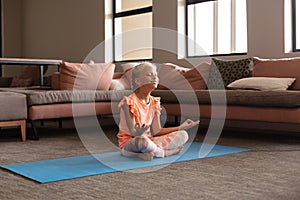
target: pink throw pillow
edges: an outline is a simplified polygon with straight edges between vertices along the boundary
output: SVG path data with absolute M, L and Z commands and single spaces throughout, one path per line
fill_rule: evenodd
M 206 81 L 208 80 L 210 69 L 210 64 L 204 62 L 197 66 L 184 73 L 183 76 L 186 78 L 193 89 L 194 90 L 200 90 L 205 89 L 207 88 Z M 186 87 L 188 88 L 189 87 L 185 86 Z
M 31 86 L 33 82 L 32 78 L 13 78 L 11 83 L 10 86 L 11 87 L 26 87 Z
M 115 68 L 114 64 L 97 63 L 93 64 L 84 64 L 76 63 L 62 62 L 60 66 L 60 88 L 63 90 L 108 90 L 111 83 Z
M 51 86 L 52 90 L 60 90 L 60 72 L 54 72 L 51 77 Z
M 122 88 L 127 90 L 131 89 L 131 82 L 129 82 L 126 76 L 123 72 L 115 72 L 113 76 L 113 79 L 110 86 L 110 90 L 115 90 L 116 87 L 115 87 L 117 84 L 117 88 Z
M 186 85 L 188 85 L 188 82 L 183 75 L 183 73 L 188 71 L 191 69 L 187 68 L 181 67 L 177 65 L 170 63 L 163 63 L 165 64 L 157 65 L 158 69 L 159 85 L 157 89 L 163 90 L 168 89 L 180 89 Z
M 131 88 L 127 80 L 128 79 L 122 78 L 118 78 L 120 79 L 113 79 L 110 86 L 109 90 L 126 90 L 131 89 Z
M 253 67 L 252 76 L 255 77 L 266 77 L 287 78 L 296 78 L 296 80 L 289 89 L 297 90 L 300 90 L 300 57 L 294 58 L 269 59 L 262 59 L 254 56 L 253 61 Z
M 182 67 L 169 63 L 164 63 L 166 64 L 162 64 L 159 68 L 158 74 L 159 78 L 159 84 L 158 89 L 163 89 L 184 90 L 195 90 L 206 89 L 206 81 L 208 77 L 210 68 L 210 64 L 206 63 L 203 63 L 198 66 L 194 68 L 188 68 Z

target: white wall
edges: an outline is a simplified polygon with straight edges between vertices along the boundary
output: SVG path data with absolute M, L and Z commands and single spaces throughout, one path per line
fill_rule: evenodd
M 284 0 L 248 0 L 248 37 L 248 56 L 260 56 L 269 58 L 276 57 L 285 57 L 284 50 Z
M 12 57 L 62 59 L 71 62 L 82 62 L 85 57 L 96 45 L 104 40 L 104 2 L 97 0 L 3 0 L 3 11 L 4 43 L 3 56 L 8 57 Z M 11 70 L 6 67 L 3 74 L 6 76 L 11 75 Z
M 4 56 L 15 57 L 42 58 L 48 58 L 61 59 L 72 62 L 82 62 L 86 55 L 97 45 L 104 40 L 104 0 L 3 0 L 4 18 Z M 248 0 L 247 4 L 248 8 L 248 55 L 243 56 L 225 57 L 228 59 L 233 59 L 241 57 L 257 56 L 267 58 L 274 58 L 300 56 L 300 52 L 296 53 L 285 54 L 284 49 L 284 0 Z M 161 27 L 177 31 L 177 0 L 153 0 L 153 25 L 156 27 Z M 180 64 L 186 63 L 184 60 L 177 60 L 177 56 L 172 53 L 154 49 L 153 56 L 153 62 L 172 62 Z M 164 49 L 168 49 L 172 52 L 177 52 L 177 37 L 170 37 L 166 40 L 157 35 L 154 35 L 154 42 L 159 43 Z M 197 63 L 200 59 L 188 59 Z
M 4 48 L 3 48 L 5 57 L 6 56 L 21 56 L 21 47 L 22 42 L 21 37 L 22 33 L 21 22 L 21 15 L 22 11 L 21 4 L 21 0 L 8 0 L 10 1 L 5 1 L 2 6 L 4 11 L 6 11 L 4 16 L 3 17 L 2 21 L 3 25 L 3 44 Z
M 7 12 L 3 13 L 2 19 L 3 33 L 2 37 L 3 45 L 2 50 L 4 58 L 5 57 L 20 57 L 22 54 L 22 41 L 21 37 L 22 33 L 21 20 L 21 15 L 22 11 L 21 2 L 23 0 L 10 0 L 3 2 L 2 7 L 2 9 L 6 11 Z M 16 68 L 13 66 L 9 66 L 7 67 L 3 67 L 2 71 L 3 75 L 9 74 L 15 74 Z
M 23 33 L 22 38 L 23 42 L 22 51 L 24 57 L 44 58 L 58 58 L 75 62 L 82 62 L 85 56 L 94 46 L 96 44 L 104 40 L 104 35 L 103 29 L 104 23 L 104 16 L 102 10 L 103 7 L 100 0 L 23 0 L 23 12 L 22 25 Z

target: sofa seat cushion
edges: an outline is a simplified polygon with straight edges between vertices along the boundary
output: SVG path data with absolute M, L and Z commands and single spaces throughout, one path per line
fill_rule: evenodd
M 120 101 L 124 96 L 128 96 L 131 92 L 130 90 L 112 91 L 96 90 L 97 91 L 89 90 L 79 90 L 75 91 L 69 90 L 57 90 L 27 89 L 1 88 L 0 90 L 5 91 L 9 91 L 15 93 L 20 93 L 26 95 L 27 99 L 27 106 L 37 105 L 66 103 L 70 103 L 74 102 L 78 103 L 83 102 L 109 102 L 114 101 L 112 102 Z
M 129 95 L 130 91 L 125 90 L 116 92 L 117 91 L 101 91 L 103 90 L 95 91 L 83 90 L 79 91 L 75 91 L 55 90 L 42 90 L 38 91 L 34 90 L 27 90 L 23 92 L 23 93 L 27 95 L 27 102 L 29 106 L 35 105 L 52 104 L 60 103 L 83 102 L 101 102 L 120 101 L 123 97 L 125 95 Z
M 286 108 L 300 107 L 300 91 L 295 90 L 279 91 L 268 91 L 246 90 L 194 90 L 196 91 L 188 90 L 154 90 L 151 95 L 161 97 L 161 103 L 177 103 L 179 102 L 185 104 L 211 104 L 211 98 L 213 96 L 214 104 L 219 105 L 224 105 L 224 97 L 226 105 L 258 106 L 265 107 L 288 107 Z M 77 91 L 51 90 L 35 90 L 13 89 L 7 88 L 6 90 L 16 93 L 26 94 L 27 98 L 27 106 L 60 103 L 83 102 L 118 102 L 125 96 L 130 95 L 132 91 L 128 90 L 108 91 L 93 91 L 85 90 Z
M 164 90 L 157 90 L 152 92 L 153 96 L 160 96 L 162 103 L 173 103 L 194 104 L 198 103 L 201 104 L 211 104 L 211 97 L 213 97 L 213 101 L 215 105 L 221 105 L 225 103 L 228 105 L 256 106 L 265 107 L 286 107 L 291 108 L 296 107 L 300 107 L 300 91 L 268 91 L 246 90 L 198 90 L 194 91 L 176 90 L 172 91 Z M 224 94 L 225 96 L 225 102 L 224 99 Z
M 26 100 L 26 96 L 23 94 L 8 92 L 0 92 L 0 121 L 7 121 L 16 120 L 27 119 L 27 111 Z

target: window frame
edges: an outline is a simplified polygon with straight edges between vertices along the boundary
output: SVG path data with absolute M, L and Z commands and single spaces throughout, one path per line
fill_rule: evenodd
M 119 18 L 131 16 L 148 13 L 152 12 L 152 6 L 149 6 L 141 8 L 130 10 L 125 11 L 121 12 L 117 12 L 116 9 L 117 0 L 113 0 L 113 12 L 112 29 L 113 38 L 114 38 L 112 42 L 113 48 L 113 62 L 117 63 L 128 62 L 145 61 L 149 61 L 153 59 L 153 54 L 151 59 L 140 59 L 122 60 L 116 61 L 115 50 L 115 33 L 116 35 L 115 28 L 115 22 L 116 18 Z
M 186 41 L 186 57 L 189 58 L 206 57 L 210 57 L 227 56 L 232 56 L 247 55 L 248 52 L 239 52 L 222 54 L 218 53 L 209 55 L 189 55 L 188 50 L 188 39 L 189 41 L 188 34 L 188 6 L 191 5 L 201 3 L 212 1 L 218 1 L 216 0 L 186 0 L 185 7 L 185 23 Z
M 300 40 L 300 36 L 298 36 L 298 39 L 296 35 L 297 31 L 296 33 L 296 12 L 297 14 L 296 5 L 296 0 L 292 0 L 292 51 L 295 52 L 300 52 L 300 48 L 297 49 L 297 38 L 298 40 Z M 300 12 L 299 10 L 298 12 Z M 299 4 L 299 1 L 298 2 Z
M 2 3 L 3 5 L 2 0 L 0 0 L 0 56 L 2 59 L 3 55 L 3 49 L 2 51 L 3 47 L 3 39 L 2 35 L 3 37 L 3 33 L 2 20 L 3 12 Z M 2 65 L 0 65 L 0 77 L 2 77 Z

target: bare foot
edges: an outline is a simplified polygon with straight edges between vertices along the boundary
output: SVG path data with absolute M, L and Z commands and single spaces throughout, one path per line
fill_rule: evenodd
M 181 153 L 183 150 L 183 146 L 177 148 L 176 149 L 166 150 L 165 151 L 165 157 L 177 154 Z
M 138 157 L 144 160 L 151 161 L 152 160 L 154 156 L 153 152 L 148 152 L 150 153 L 140 153 L 139 152 Z

